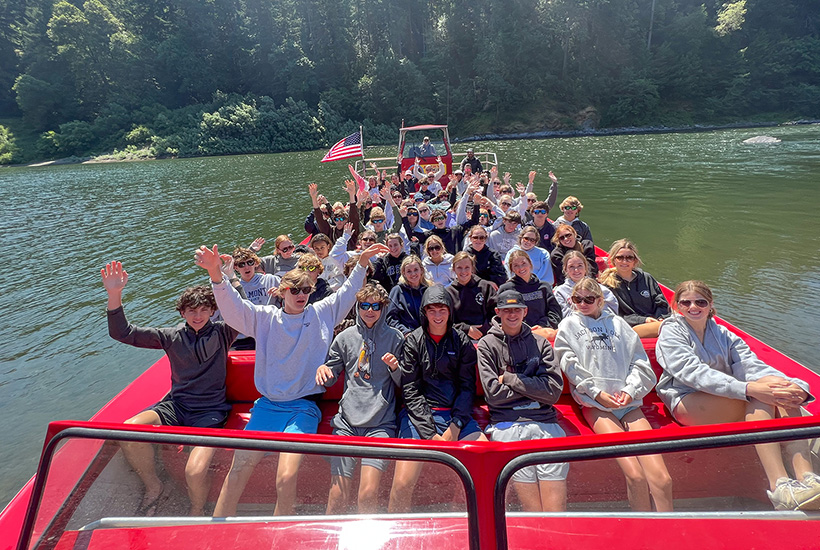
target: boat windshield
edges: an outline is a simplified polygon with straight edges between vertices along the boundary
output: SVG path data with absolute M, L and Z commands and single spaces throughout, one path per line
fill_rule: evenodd
M 450 154 L 449 149 L 444 140 L 444 132 L 440 129 L 429 129 L 427 130 L 415 130 L 407 131 L 404 135 L 404 146 L 402 152 L 403 158 L 429 158 L 439 156 L 446 156 Z
M 685 544 L 678 540 L 674 548 L 718 545 L 744 547 L 765 540 L 766 548 L 814 546 L 820 513 L 820 488 L 815 499 L 796 485 L 780 493 L 787 506 L 774 509 L 755 445 L 766 442 L 786 449 L 802 445 L 817 450 L 820 418 L 806 417 L 781 424 L 769 420 L 749 432 L 732 425 L 704 428 L 674 428 L 631 433 L 619 438 L 582 435 L 532 441 L 449 444 L 369 438 L 246 433 L 229 430 L 160 431 L 156 429 L 96 427 L 91 423 L 70 423 L 47 445 L 35 485 L 20 548 L 201 548 L 227 548 L 253 546 L 317 549 L 378 548 L 554 548 L 599 547 L 614 549 L 654 546 L 665 533 L 688 537 Z M 193 447 L 214 449 L 204 510 L 192 516 L 185 465 Z M 163 489 L 157 501 L 144 502 L 144 486 L 121 452 L 127 445 L 151 445 Z M 222 517 L 212 517 L 233 461 L 247 458 L 249 452 L 259 459 L 234 511 Z M 293 506 L 287 510 L 277 509 L 277 479 L 281 465 L 301 454 Z M 668 476 L 624 476 L 632 460 L 642 464 L 664 462 Z M 789 498 L 801 500 L 802 510 L 788 510 Z M 350 472 L 352 477 L 331 475 L 336 467 Z M 231 436 L 208 435 L 223 431 Z

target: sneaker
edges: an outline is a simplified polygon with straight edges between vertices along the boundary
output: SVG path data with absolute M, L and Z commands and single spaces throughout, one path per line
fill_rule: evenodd
M 801 481 L 802 484 L 806 486 L 811 488 L 820 487 L 820 478 L 817 474 L 811 473 L 806 473 Z
M 766 492 L 776 510 L 815 510 L 820 509 L 820 484 L 808 486 L 799 481 L 783 477 L 777 480 L 775 490 Z

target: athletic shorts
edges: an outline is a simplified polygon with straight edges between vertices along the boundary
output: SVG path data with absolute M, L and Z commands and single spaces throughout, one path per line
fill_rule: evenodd
M 219 428 L 223 427 L 227 419 L 229 408 L 218 410 L 193 410 L 173 399 L 168 395 L 161 401 L 157 403 L 148 409 L 156 412 L 159 417 L 161 424 L 171 426 L 180 426 L 204 428 Z
M 298 399 L 289 401 L 275 402 L 265 397 L 259 397 L 250 412 L 251 416 L 245 430 L 292 433 L 313 434 L 317 433 L 318 425 L 321 420 L 321 413 L 319 407 L 314 401 L 307 399 Z
M 352 427 L 348 423 L 339 413 L 330 421 L 333 428 L 333 435 L 382 438 L 392 438 L 396 436 L 396 428 L 394 424 L 386 424 L 375 427 Z M 331 468 L 331 475 L 352 478 L 357 458 L 346 456 L 330 456 Z M 361 459 L 362 466 L 371 466 L 383 472 L 387 466 L 387 461 L 383 459 L 365 457 Z
M 494 441 L 501 441 L 506 442 L 554 438 L 567 436 L 562 428 L 556 423 L 526 422 L 501 422 L 487 427 L 486 433 Z M 515 472 L 512 477 L 513 481 L 525 483 L 534 483 L 538 481 L 561 481 L 566 479 L 569 468 L 569 463 L 548 463 L 524 467 Z
M 422 439 L 415 426 L 410 419 L 406 409 L 402 409 L 399 415 L 400 437 L 408 439 Z M 433 409 L 432 412 L 433 419 L 438 435 L 443 434 L 448 428 L 451 422 L 451 409 Z M 471 418 L 469 422 L 461 429 L 459 436 L 459 440 L 463 439 L 468 435 L 481 431 L 475 420 Z

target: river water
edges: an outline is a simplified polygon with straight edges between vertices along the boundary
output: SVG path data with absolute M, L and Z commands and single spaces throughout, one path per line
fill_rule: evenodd
M 107 261 L 122 260 L 131 277 L 124 294 L 126 313 L 134 324 L 160 326 L 177 323 L 174 300 L 186 286 L 207 282 L 207 276 L 193 264 L 193 251 L 198 245 L 218 243 L 224 252 L 262 236 L 272 241 L 281 232 L 301 238 L 310 203 L 305 184 L 314 180 L 331 200 L 342 200 L 346 163 L 319 164 L 324 151 L 297 153 L 0 170 L 0 256 L 7 261 L 0 300 L 0 504 L 4 506 L 35 469 L 47 422 L 57 419 L 86 419 L 160 356 L 161 352 L 131 348 L 108 338 L 105 317 L 105 295 L 98 271 Z M 535 193 L 546 197 L 549 169 L 560 177 L 559 200 L 572 193 L 584 203 L 582 218 L 591 226 L 596 244 L 605 249 L 614 240 L 625 236 L 636 242 L 647 270 L 668 286 L 693 277 L 707 281 L 715 290 L 717 310 L 725 319 L 818 371 L 817 346 L 820 341 L 820 216 L 820 125 L 678 134 L 487 142 L 474 144 L 477 150 L 496 150 L 503 171 L 511 171 L 514 181 L 524 180 L 529 169 L 538 170 Z M 745 145 L 742 140 L 764 132 L 783 141 L 772 145 Z M 392 147 L 367 148 L 368 156 L 392 156 Z

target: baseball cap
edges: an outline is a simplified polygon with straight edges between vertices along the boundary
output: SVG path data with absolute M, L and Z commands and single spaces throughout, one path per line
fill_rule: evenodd
M 499 309 L 514 308 L 526 308 L 527 306 L 524 301 L 523 296 L 519 291 L 509 289 L 511 290 L 504 290 L 497 295 L 497 303 L 496 307 Z

